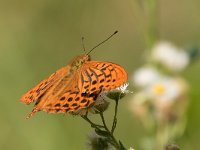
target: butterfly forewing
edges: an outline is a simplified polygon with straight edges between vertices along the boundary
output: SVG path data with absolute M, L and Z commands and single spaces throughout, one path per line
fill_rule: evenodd
M 64 67 L 60 69 L 55 72 L 45 79 L 43 80 L 38 84 L 26 93 L 21 97 L 21 102 L 28 104 L 29 104 L 35 101 L 42 95 L 51 87 L 52 87 L 55 82 L 59 79 L 66 74 L 70 73 L 69 72 L 69 67 Z
M 77 88 L 78 79 L 77 72 L 76 72 L 72 74 L 66 79 L 68 80 L 63 80 L 64 78 L 57 83 L 57 86 L 51 87 L 53 88 L 49 91 L 48 91 L 47 95 L 49 95 L 49 96 L 42 100 L 42 101 L 35 105 L 34 109 L 41 110 L 43 110 L 50 113 L 63 112 L 63 113 L 69 111 L 68 107 L 71 107 L 72 103 L 72 101 L 80 92 L 78 86 Z M 59 88 L 59 90 L 56 89 Z M 72 105 L 75 106 L 75 105 L 76 104 Z
M 97 89 L 101 89 L 107 91 L 114 89 L 122 85 L 126 82 L 128 78 L 127 73 L 120 65 L 109 62 L 104 62 L 92 61 L 87 63 L 89 64 L 87 65 L 91 66 L 87 69 L 91 74 L 91 76 L 95 76 L 97 80 L 92 81 L 91 84 L 92 82 L 91 86 L 97 87 Z M 90 90 L 94 89 L 95 88 L 91 88 Z

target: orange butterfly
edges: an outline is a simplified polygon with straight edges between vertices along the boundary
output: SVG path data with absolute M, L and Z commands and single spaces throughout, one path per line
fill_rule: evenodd
M 124 68 L 117 64 L 111 62 L 91 61 L 89 54 L 92 50 L 107 40 L 112 37 L 116 32 L 105 40 L 96 46 L 86 54 L 78 56 L 72 60 L 69 64 L 62 68 L 58 70 L 42 81 L 21 97 L 21 102 L 28 104 L 36 102 L 34 107 L 31 113 L 26 118 L 30 118 L 35 112 L 43 110 L 49 113 L 66 113 L 68 112 L 75 113 L 83 109 L 86 109 L 93 105 L 99 94 L 103 91 L 109 91 L 116 88 L 121 86 L 127 81 L 128 77 L 127 73 Z

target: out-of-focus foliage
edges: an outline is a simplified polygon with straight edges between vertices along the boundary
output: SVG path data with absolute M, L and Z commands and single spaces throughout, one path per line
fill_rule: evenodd
M 80 118 L 67 115 L 49 115 L 43 112 L 39 113 L 29 120 L 25 120 L 26 114 L 31 110 L 32 106 L 26 106 L 20 103 L 20 98 L 26 91 L 48 75 L 69 62 L 75 56 L 83 53 L 81 42 L 81 37 L 85 36 L 85 44 L 87 49 L 91 48 L 116 30 L 120 32 L 109 41 L 91 53 L 92 58 L 96 60 L 110 61 L 121 64 L 131 73 L 139 66 L 141 66 L 143 62 L 145 43 L 144 33 L 146 32 L 146 20 L 139 4 L 140 0 L 103 0 L 99 1 L 89 0 L 70 0 L 66 1 L 40 0 L 30 1 L 20 0 L 16 1 L 12 0 L 0 0 L 0 66 L 1 70 L 0 77 L 0 107 L 0 149 L 9 150 L 13 149 L 28 150 L 41 150 L 46 149 L 50 150 L 63 149 L 85 149 L 85 143 L 86 136 L 90 127 Z M 177 45 L 183 47 L 200 46 L 200 19 L 199 0 L 194 0 L 190 1 L 184 0 L 169 1 L 159 0 L 159 9 L 158 13 L 160 38 L 171 41 Z M 200 80 L 199 76 L 200 72 L 200 60 L 196 59 L 183 73 L 184 78 L 186 78 L 190 85 L 190 90 L 189 94 L 191 101 L 187 114 L 188 122 L 185 134 L 179 139 L 177 143 L 182 150 L 199 150 L 200 122 L 199 116 L 200 102 L 199 86 Z M 120 103 L 119 108 L 120 112 L 118 116 L 118 126 L 116 134 L 125 145 L 132 146 L 136 150 L 139 146 L 139 139 L 146 134 L 136 117 L 130 114 L 128 107 L 130 97 L 126 96 Z M 110 118 L 113 108 L 110 108 L 107 113 Z M 136 94 L 135 87 L 131 87 Z M 92 116 L 95 120 L 95 115 Z

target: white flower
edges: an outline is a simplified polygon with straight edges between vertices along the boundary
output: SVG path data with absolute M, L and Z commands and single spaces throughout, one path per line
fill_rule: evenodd
M 177 99 L 182 93 L 182 89 L 180 84 L 179 83 L 176 79 L 176 78 L 165 77 L 165 78 L 159 80 L 153 83 L 149 86 L 146 88 L 146 92 L 150 99 L 151 98 L 153 100 L 157 100 L 165 102 L 173 101 Z
M 159 121 L 162 122 L 167 120 L 171 120 L 174 115 L 173 112 L 174 112 L 173 109 L 175 109 L 175 106 L 180 98 L 182 94 L 182 91 L 181 86 L 178 81 L 174 78 L 166 77 L 154 83 L 146 89 L 146 93 L 149 97 L 150 100 L 153 105 L 155 118 Z
M 159 42 L 153 49 L 152 56 L 153 60 L 155 60 L 159 62 L 165 66 L 169 69 L 173 71 L 180 71 L 182 70 L 188 65 L 189 61 L 189 57 L 187 53 L 183 50 L 179 48 L 176 47 L 170 43 L 166 42 Z
M 129 83 L 126 83 L 121 86 L 115 89 L 122 91 L 120 92 L 124 93 L 129 93 L 131 91 L 127 90 L 127 88 L 129 85 Z
M 128 150 L 134 150 L 131 146 Z
M 152 67 L 143 67 L 139 69 L 138 69 L 133 76 L 133 80 L 134 84 L 136 84 L 138 86 L 142 87 L 146 86 L 155 81 L 159 78 L 160 78 L 160 75 L 158 71 Z
M 186 101 L 188 88 L 187 84 L 184 79 L 183 79 L 179 77 L 173 78 L 175 77 L 169 77 L 163 76 L 163 77 L 156 81 L 155 81 L 151 84 L 134 95 L 133 99 L 129 105 L 131 109 L 136 116 L 142 120 L 145 120 L 146 117 L 149 117 L 149 114 L 153 115 L 158 121 L 165 121 L 174 120 L 176 116 L 180 114 L 181 112 L 180 110 L 185 108 L 186 104 L 187 104 Z M 152 124 L 150 123 L 148 122 L 148 124 Z
M 116 88 L 116 89 L 109 91 L 107 91 L 105 92 L 107 97 L 111 99 L 118 100 L 124 97 L 127 93 L 132 93 L 128 90 L 127 89 L 127 88 L 129 84 L 130 83 L 126 83 L 122 85 L 121 86 Z

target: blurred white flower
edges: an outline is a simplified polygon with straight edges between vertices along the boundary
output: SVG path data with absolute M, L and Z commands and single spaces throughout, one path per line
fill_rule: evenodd
M 187 98 L 188 86 L 184 79 L 183 79 L 179 77 L 169 77 L 163 76 L 163 77 L 147 86 L 134 95 L 134 96 L 129 106 L 131 111 L 135 114 L 134 115 L 142 120 L 145 126 L 147 125 L 145 120 L 148 118 L 149 114 L 152 114 L 157 120 L 161 122 L 166 121 L 174 121 L 182 112 L 181 110 L 185 108 L 187 106 L 187 102 L 186 100 Z M 148 119 L 148 127 L 152 122 Z
M 153 60 L 155 60 L 159 62 L 165 66 L 169 69 L 173 71 L 180 71 L 184 69 L 189 63 L 189 57 L 187 53 L 182 49 L 176 47 L 170 43 L 166 42 L 159 42 L 153 49 L 152 56 Z
M 146 93 L 142 91 L 139 92 L 133 95 L 133 98 L 130 102 L 129 107 L 132 112 L 138 117 L 144 118 L 142 117 L 147 114 L 148 111 L 146 107 L 146 104 L 148 104 L 148 100 L 149 100 Z
M 144 87 L 148 85 L 157 80 L 161 76 L 157 70 L 152 67 L 143 67 L 137 70 L 136 71 L 134 74 L 132 79 L 133 81 L 136 86 Z
M 131 146 L 128 150 L 134 150 Z
M 158 100 L 160 101 L 167 102 L 172 101 L 179 97 L 182 93 L 182 89 L 181 85 L 175 78 L 166 77 L 154 82 L 149 86 L 145 90 L 147 94 L 149 97 L 150 98 L 154 100 Z

